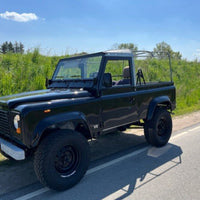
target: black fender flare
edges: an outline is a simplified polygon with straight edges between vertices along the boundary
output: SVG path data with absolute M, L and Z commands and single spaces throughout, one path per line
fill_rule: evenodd
M 157 97 L 153 99 L 152 99 L 149 105 L 146 120 L 147 118 L 147 121 L 151 120 L 154 114 L 156 107 L 159 105 L 167 106 L 168 109 L 172 109 L 172 104 L 169 97 L 167 96 L 159 96 L 161 97 Z
M 55 125 L 55 126 L 60 123 L 66 123 L 73 120 L 78 120 L 82 122 L 88 129 L 91 137 L 92 137 L 92 133 L 88 122 L 84 114 L 80 112 L 66 112 L 68 113 L 63 113 L 50 116 L 45 118 L 39 122 L 34 130 L 33 134 L 33 138 L 31 146 L 33 147 L 37 146 L 42 136 L 45 131 L 46 130 L 51 127 Z

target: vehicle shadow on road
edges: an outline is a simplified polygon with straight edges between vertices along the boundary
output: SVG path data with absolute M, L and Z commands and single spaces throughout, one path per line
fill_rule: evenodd
M 183 154 L 182 149 L 178 146 L 172 144 L 168 144 L 167 146 L 160 148 L 150 147 L 146 153 L 145 157 L 142 159 L 146 160 L 147 164 L 142 167 L 137 171 L 136 166 L 134 168 L 137 173 L 132 177 L 134 181 L 127 185 L 127 190 L 124 190 L 124 193 L 120 194 L 119 196 L 115 198 L 117 200 L 121 200 L 127 197 L 131 194 L 136 190 L 144 186 L 152 181 L 157 178 L 176 167 L 182 163 L 181 155 Z
M 144 139 L 143 129 L 140 128 L 140 130 L 134 130 L 134 131 L 129 129 L 125 132 L 122 132 L 118 131 L 102 136 L 96 140 L 93 140 L 89 142 L 91 151 L 91 161 L 103 158 L 112 154 L 117 153 L 121 151 L 123 151 L 127 149 L 132 148 L 146 142 L 145 137 Z
M 181 164 L 181 160 L 182 150 L 180 147 L 173 144 L 169 144 L 164 147 L 160 148 L 150 147 L 146 151 L 141 153 L 138 155 L 120 162 L 114 165 L 105 168 L 87 176 L 77 185 L 73 188 L 67 191 L 59 193 L 58 192 L 50 191 L 45 194 L 45 199 L 61 199 L 63 198 L 72 200 L 81 198 L 82 199 L 113 199 L 120 200 L 126 198 L 137 190 L 145 186 L 153 181 L 157 181 L 156 179 L 161 176 L 177 167 Z M 146 198 L 140 197 L 143 199 L 149 198 L 147 193 Z
M 139 155 L 109 167 L 92 174 L 86 176 L 81 182 L 71 189 L 64 192 L 60 192 L 50 191 L 45 194 L 45 199 L 51 198 L 55 199 L 64 193 L 66 199 L 80 199 L 76 194 L 80 194 L 81 199 L 92 199 L 92 200 L 105 198 L 112 199 L 122 199 L 130 195 L 137 189 L 160 176 L 181 163 L 181 157 L 182 151 L 180 147 L 172 144 L 169 144 L 162 148 L 149 147 L 148 151 L 146 151 Z M 14 161 L 5 161 L 3 165 L 0 165 L 0 195 L 13 191 L 17 191 L 19 189 L 34 183 L 39 183 L 33 170 L 32 159 L 20 162 Z M 143 135 L 139 134 L 135 134 L 128 132 L 127 133 L 121 132 L 117 132 L 100 138 L 97 140 L 90 141 L 92 161 L 101 159 L 111 155 L 145 143 L 145 139 Z M 157 172 L 156 169 L 160 167 L 164 165 L 166 169 Z M 115 198 L 116 193 L 121 195 Z M 165 163 L 168 163 L 166 168 Z
M 38 182 L 39 185 L 39 183 L 36 176 L 33 167 L 33 163 L 32 165 L 33 158 L 29 158 L 29 159 L 24 161 L 6 160 L 0 162 L 0 195 L 13 191 L 15 191 L 24 187 L 32 184 Z M 145 142 L 144 136 L 139 136 L 134 134 L 130 134 L 118 131 L 114 133 L 103 136 L 96 140 L 89 141 L 91 152 L 91 161 L 92 161 L 103 158 L 112 154 L 122 151 L 126 149 Z M 11 181 L 8 180 L 13 180 Z

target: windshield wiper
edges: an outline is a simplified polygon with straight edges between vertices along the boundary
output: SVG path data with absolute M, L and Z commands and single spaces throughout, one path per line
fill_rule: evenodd
M 80 78 L 82 76 L 78 75 L 72 75 L 74 76 L 70 76 L 71 79 L 71 77 L 74 78 Z
M 72 76 L 67 77 L 63 76 L 56 76 L 55 79 L 63 79 L 63 80 L 71 78 L 81 78 L 81 76 L 79 75 L 74 75 Z
M 64 76 L 56 76 L 55 79 L 60 78 L 64 78 Z

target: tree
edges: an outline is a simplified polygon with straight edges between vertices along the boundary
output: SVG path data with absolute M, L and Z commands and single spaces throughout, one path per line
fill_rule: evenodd
M 8 44 L 8 52 L 14 53 L 14 48 L 12 43 L 10 41 Z
M 122 44 L 117 44 L 113 45 L 114 48 L 119 49 L 129 49 L 133 51 L 137 51 L 138 49 L 138 48 L 135 44 L 131 43 L 120 43 Z
M 5 42 L 1 45 L 1 53 L 5 54 L 9 52 L 8 42 L 7 41 Z
M 24 52 L 24 46 L 20 41 L 19 50 L 22 55 Z
M 166 57 L 166 54 L 162 53 L 165 52 L 170 53 L 172 59 L 176 59 L 180 60 L 182 56 L 180 52 L 174 52 L 169 44 L 168 44 L 163 41 L 163 42 L 156 44 L 156 46 L 153 51 L 154 51 L 155 54 L 161 59 Z
M 15 42 L 14 47 L 14 51 L 15 53 L 19 53 L 20 51 L 19 45 L 18 42 Z
M 20 42 L 21 43 L 15 42 L 14 44 L 11 42 L 6 42 L 8 41 L 4 42 L 1 46 L 0 44 L 0 53 L 5 54 L 9 52 L 12 53 L 19 53 L 23 54 L 24 52 L 24 45 Z

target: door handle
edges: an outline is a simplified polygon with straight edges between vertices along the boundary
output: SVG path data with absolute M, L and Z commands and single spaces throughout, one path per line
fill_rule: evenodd
M 135 102 L 135 98 L 134 97 L 130 97 L 129 99 L 129 103 L 134 104 Z

